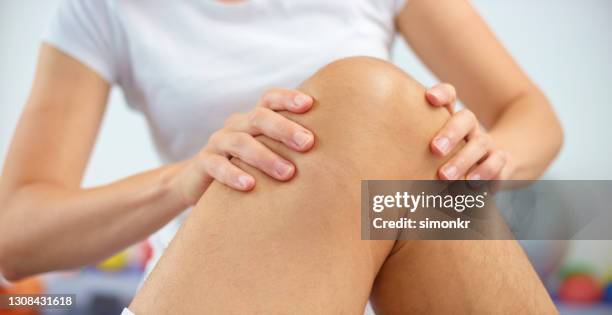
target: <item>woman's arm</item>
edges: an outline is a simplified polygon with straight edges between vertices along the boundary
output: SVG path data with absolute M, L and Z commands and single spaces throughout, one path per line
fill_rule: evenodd
M 0 272 L 9 279 L 15 279 L 39 272 L 74 267 L 100 260 L 145 237 L 184 209 L 182 202 L 169 188 L 170 178 L 176 166 L 162 168 L 135 176 L 104 187 L 84 190 L 80 188 L 81 180 L 105 111 L 110 85 L 87 67 L 48 45 L 43 45 L 31 93 L 13 139 L 0 182 Z
M 83 173 L 96 138 L 106 105 L 109 88 L 109 84 L 87 67 L 50 46 L 43 45 L 36 76 L 30 97 L 14 138 L 0 183 L 0 273 L 12 280 L 36 273 L 80 266 L 100 260 L 146 237 L 198 200 L 214 179 L 237 190 L 248 191 L 256 185 L 254 178 L 231 163 L 228 158 L 235 156 L 281 182 L 294 176 L 295 167 L 253 138 L 261 133 L 299 152 L 309 151 L 314 138 L 311 132 L 275 111 L 287 111 L 300 114 L 308 111 L 313 103 L 312 98 L 295 90 L 272 89 L 265 93 L 251 112 L 235 114 L 226 121 L 225 127 L 214 133 L 200 153 L 190 159 L 137 175 L 105 186 L 89 189 L 80 189 Z
M 544 95 L 525 74 L 513 60 L 476 12 L 466 0 L 442 0 L 438 1 L 410 0 L 397 18 L 397 24 L 404 37 L 424 63 L 443 81 L 449 82 L 456 87 L 460 98 L 486 128 L 497 147 L 506 152 L 509 158 L 499 177 L 505 179 L 531 179 L 540 176 L 558 152 L 562 143 L 562 130 L 551 106 Z

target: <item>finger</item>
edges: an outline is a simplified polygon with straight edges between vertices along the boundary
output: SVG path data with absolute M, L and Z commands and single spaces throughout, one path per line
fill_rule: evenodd
M 227 128 L 230 130 L 248 133 L 254 136 L 262 134 L 270 138 L 278 141 L 297 151 L 305 151 L 311 148 L 314 143 L 314 136 L 311 132 L 295 122 L 269 109 L 259 107 L 247 114 L 244 114 L 238 118 L 233 117 Z
M 452 115 L 451 118 L 436 135 L 430 144 L 432 152 L 441 156 L 444 156 L 451 152 L 458 143 L 465 138 L 475 136 L 478 132 L 479 125 L 477 120 L 473 113 L 466 109 L 464 109 Z
M 506 162 L 506 157 L 504 153 L 500 150 L 493 150 L 486 159 L 472 170 L 467 177 L 468 180 L 488 180 L 495 179 L 502 170 Z
M 272 177 L 284 181 L 289 179 L 295 174 L 295 168 L 292 164 L 279 156 L 249 134 L 240 132 L 227 132 L 216 145 L 215 149 L 221 154 L 225 154 L 236 157 L 248 164 L 262 171 Z
M 225 157 L 212 153 L 208 153 L 203 155 L 201 160 L 204 171 L 216 180 L 228 186 L 237 190 L 246 191 L 251 190 L 254 186 L 255 182 L 254 178 L 232 163 Z
M 454 110 L 456 99 L 456 91 L 453 85 L 446 83 L 439 83 L 434 86 L 426 91 L 426 97 L 428 101 L 431 105 L 440 107 L 443 106 L 447 107 L 447 108 L 451 114 L 455 111 Z
M 487 154 L 489 147 L 489 140 L 484 136 L 471 139 L 465 146 L 445 164 L 439 169 L 439 177 L 444 180 L 456 180 L 464 176 L 469 169 L 477 163 Z
M 279 88 L 274 88 L 265 92 L 258 102 L 257 106 L 267 108 L 276 111 L 287 110 L 296 113 L 303 113 L 309 110 L 313 104 L 313 98 L 299 91 Z

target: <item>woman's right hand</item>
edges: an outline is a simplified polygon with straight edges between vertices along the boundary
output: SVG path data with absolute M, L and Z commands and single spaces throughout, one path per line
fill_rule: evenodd
M 234 189 L 241 191 L 248 191 L 254 188 L 255 178 L 230 162 L 231 157 L 236 157 L 248 164 L 262 171 L 271 177 L 280 181 L 286 181 L 292 178 L 295 172 L 295 166 L 290 162 L 284 159 L 253 137 L 263 135 L 280 142 L 293 150 L 300 152 L 308 151 L 314 145 L 314 135 L 310 131 L 291 120 L 281 115 L 276 111 L 289 111 L 295 113 L 305 113 L 313 106 L 313 98 L 295 90 L 291 90 L 275 88 L 267 91 L 262 97 L 255 108 L 251 112 L 233 114 L 226 121 L 224 127 L 211 135 L 207 144 L 197 155 L 187 161 L 183 162 L 175 178 L 176 189 L 187 206 L 192 206 L 197 202 L 214 179 Z

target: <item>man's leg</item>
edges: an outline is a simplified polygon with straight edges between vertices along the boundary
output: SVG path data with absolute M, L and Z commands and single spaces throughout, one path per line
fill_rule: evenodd
M 316 99 L 313 109 L 305 115 L 287 115 L 316 133 L 315 148 L 306 154 L 294 153 L 267 139 L 260 139 L 297 165 L 297 176 L 289 183 L 279 183 L 241 163 L 237 164 L 256 176 L 256 188 L 248 193 L 237 192 L 216 183 L 211 186 L 188 218 L 130 308 L 141 314 L 205 312 L 213 314 L 238 313 L 302 313 L 307 314 L 330 313 L 357 313 L 363 310 L 376 274 L 393 245 L 393 241 L 360 241 L 360 180 L 367 178 L 432 178 L 440 162 L 429 155 L 427 141 L 449 117 L 443 109 L 433 109 L 425 103 L 423 89 L 395 67 L 381 61 L 368 58 L 352 58 L 333 63 L 321 70 L 299 88 Z
M 378 314 L 558 314 L 537 275 L 531 266 L 517 241 L 448 241 L 399 241 L 379 272 L 372 291 L 372 304 Z
M 310 113 L 301 116 L 287 115 L 315 132 L 317 138 L 314 150 L 305 154 L 297 154 L 266 138 L 260 138 L 264 143 L 295 163 L 299 172 L 290 183 L 278 183 L 237 160 L 236 163 L 256 176 L 257 186 L 251 193 L 239 193 L 214 182 L 186 221 L 166 253 L 130 307 L 136 314 L 243 313 L 333 314 L 362 312 L 376 275 L 395 245 L 393 241 L 360 241 L 360 179 L 433 179 L 442 160 L 434 158 L 428 151 L 428 141 L 449 117 L 444 110 L 432 108 L 425 103 L 423 88 L 398 69 L 384 62 L 369 58 L 349 58 L 328 65 L 303 84 L 301 89 L 315 98 L 316 102 Z M 501 261 L 497 270 L 516 267 L 530 268 L 527 262 Z M 397 297 L 397 292 L 388 293 L 381 289 L 377 299 Z M 385 288 L 384 283 L 377 281 L 378 289 Z M 471 253 L 470 244 L 466 243 L 466 253 Z M 404 269 L 399 261 L 395 268 Z M 428 303 L 433 301 L 414 301 L 414 303 Z

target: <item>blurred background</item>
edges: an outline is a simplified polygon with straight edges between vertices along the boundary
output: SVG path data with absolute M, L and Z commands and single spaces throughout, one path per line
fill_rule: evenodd
M 472 2 L 523 68 L 549 97 L 556 109 L 565 129 L 565 143 L 562 152 L 545 176 L 546 179 L 586 179 L 611 180 L 612 175 L 609 121 L 612 113 L 612 1 L 606 0 L 575 1 L 569 0 L 516 0 L 512 1 L 490 0 L 474 0 Z M 612 241 L 580 241 L 558 242 L 528 241 L 523 243 L 533 263 L 559 304 L 562 314 L 612 314 L 612 308 L 605 306 L 605 286 L 612 281 Z M 40 39 L 50 20 L 59 0 L 0 0 L 0 167 L 3 162 L 13 132 L 26 99 L 33 76 Z M 144 242 L 98 265 L 74 271 L 44 275 L 40 283 L 22 284 L 27 288 L 53 293 L 76 293 L 79 306 L 69 314 L 118 314 L 137 288 L 142 272 L 142 267 L 150 255 L 148 245 Z M 123 99 L 121 92 L 114 89 L 105 121 L 111 122 L 104 124 L 85 179 L 85 186 L 104 184 L 159 165 L 145 122 L 139 115 L 128 108 Z M 433 85 L 437 81 L 417 59 L 402 41 L 398 40 L 394 48 L 393 61 L 426 85 Z M 608 286 L 607 298 L 612 300 L 612 293 Z M 462 32 L 459 24 L 456 31 Z M 61 314 L 57 311 L 48 314 Z

